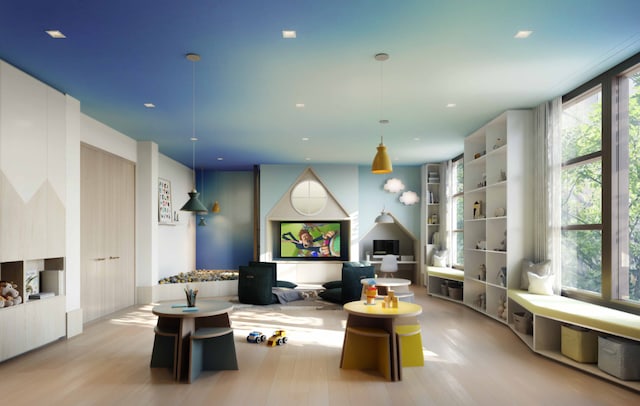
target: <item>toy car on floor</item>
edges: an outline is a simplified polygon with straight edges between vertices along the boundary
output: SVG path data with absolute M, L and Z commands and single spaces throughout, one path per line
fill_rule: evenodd
M 266 336 L 261 333 L 262 332 L 256 331 L 251 331 L 247 337 L 247 341 L 251 343 L 256 343 L 258 344 L 262 342 L 266 341 Z
M 270 346 L 273 346 L 285 344 L 287 341 L 286 333 L 285 330 L 276 330 L 266 343 Z

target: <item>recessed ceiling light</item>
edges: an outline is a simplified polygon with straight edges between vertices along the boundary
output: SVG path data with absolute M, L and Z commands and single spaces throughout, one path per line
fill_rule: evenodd
M 414 137 L 413 140 L 416 141 L 420 141 L 420 138 L 418 137 Z
M 297 108 L 304 108 L 305 106 L 305 104 L 303 103 L 296 103 L 295 106 Z
M 219 161 L 221 161 L 225 158 L 221 157 L 218 157 L 217 160 Z
M 296 38 L 296 31 L 294 30 L 283 30 L 282 33 L 282 37 L 285 39 L 292 39 Z
M 309 157 L 305 157 L 305 161 L 309 161 L 312 159 Z
M 156 107 L 155 104 L 151 103 L 144 103 L 144 107 L 149 108 L 151 109 Z
M 190 137 L 190 141 L 194 141 L 192 142 L 198 141 L 198 138 L 196 137 Z
M 520 39 L 524 39 L 529 37 L 533 32 L 534 31 L 526 30 L 519 30 L 514 36 L 514 38 Z
M 66 37 L 61 31 L 57 30 L 46 30 L 45 32 L 52 38 L 61 39 L 66 38 Z
M 456 103 L 448 103 L 446 106 L 447 108 L 451 108 L 456 107 Z
M 303 136 L 302 141 L 309 141 L 309 137 L 304 137 Z

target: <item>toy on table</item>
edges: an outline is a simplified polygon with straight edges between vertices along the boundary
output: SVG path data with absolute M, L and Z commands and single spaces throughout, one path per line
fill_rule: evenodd
M 366 303 L 367 305 L 371 305 L 375 304 L 375 300 L 377 296 L 378 292 L 376 286 L 374 285 L 369 285 L 366 289 Z
M 398 308 L 398 299 L 395 295 L 395 293 L 393 290 L 389 289 L 385 298 L 382 304 L 383 308 Z
M 270 338 L 268 339 L 267 344 L 268 346 L 272 346 L 281 345 L 287 343 L 286 331 L 284 330 L 276 330 Z

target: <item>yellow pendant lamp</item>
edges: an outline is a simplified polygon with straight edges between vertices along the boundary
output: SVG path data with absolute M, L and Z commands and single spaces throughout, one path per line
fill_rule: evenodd
M 381 130 L 381 139 L 380 143 L 377 147 L 377 152 L 373 160 L 371 170 L 372 174 L 384 174 L 391 173 L 393 170 L 391 161 L 387 152 L 387 149 L 383 142 L 383 136 Z M 389 55 L 385 53 L 379 53 L 375 55 L 375 59 L 381 63 L 380 68 L 380 74 L 381 78 L 380 83 L 380 114 L 382 117 L 383 91 L 383 79 L 382 62 L 383 62 L 389 59 Z M 379 122 L 381 125 L 388 124 L 390 120 L 380 119 Z

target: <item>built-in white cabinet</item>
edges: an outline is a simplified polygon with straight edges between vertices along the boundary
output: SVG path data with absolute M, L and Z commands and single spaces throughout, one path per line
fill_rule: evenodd
M 66 103 L 65 96 L 4 62 L 0 61 L 0 262 L 57 257 L 63 257 L 65 253 L 66 158 Z
M 531 148 L 532 128 L 532 110 L 512 110 L 504 113 L 469 136 L 465 139 L 464 156 L 464 304 L 506 323 L 508 314 L 507 303 L 507 288 L 519 288 L 520 264 L 523 258 L 530 257 L 532 244 L 531 186 L 532 158 Z
M 0 308 L 0 322 L 3 327 L 0 331 L 0 362 L 36 348 L 66 336 L 65 286 L 65 277 L 64 258 L 50 258 L 42 260 L 8 262 L 0 264 L 0 279 L 15 282 L 24 303 L 7 307 Z M 27 286 L 27 281 L 34 272 L 37 276 L 35 284 L 40 292 L 47 292 L 52 295 L 36 300 L 28 298 L 31 292 Z

